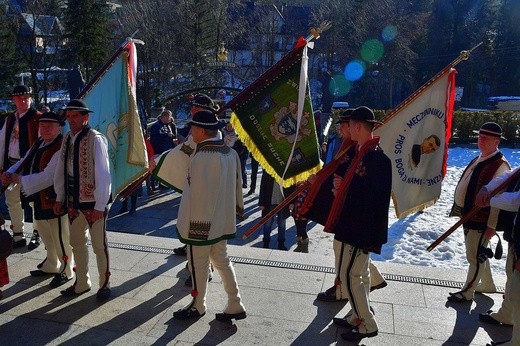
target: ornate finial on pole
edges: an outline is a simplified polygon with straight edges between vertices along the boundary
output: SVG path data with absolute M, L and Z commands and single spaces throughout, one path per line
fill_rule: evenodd
M 464 61 L 468 60 L 472 52 L 481 45 L 484 43 L 482 42 L 481 42 L 474 47 L 469 50 L 470 51 L 466 50 L 461 51 L 459 58 L 460 60 L 464 60 Z
M 305 38 L 308 42 L 312 40 L 313 39 L 318 39 L 320 36 L 320 34 L 328 30 L 332 26 L 332 22 L 330 21 L 323 21 L 318 28 L 311 28 L 310 32 L 312 34 Z

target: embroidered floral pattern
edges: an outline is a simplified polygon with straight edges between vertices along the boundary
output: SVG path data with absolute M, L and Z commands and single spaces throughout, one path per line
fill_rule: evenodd
M 92 153 L 94 147 L 93 143 L 93 139 L 94 133 L 89 132 L 89 134 L 81 139 L 81 142 L 79 146 L 79 163 L 80 201 L 90 201 L 95 199 L 93 193 L 95 189 L 95 185 L 91 182 L 95 182 L 94 172 L 94 168 L 95 164 Z
M 209 233 L 211 226 L 211 222 L 205 222 L 207 221 L 202 222 L 198 221 L 191 221 L 190 224 L 189 238 L 191 239 L 202 240 L 207 240 L 209 237 Z
M 218 153 L 227 154 L 230 152 L 231 148 L 225 145 L 224 145 L 222 140 L 219 141 L 205 142 L 204 142 L 198 145 L 197 150 L 199 152 L 208 152 L 213 153 L 217 152 Z
M 188 156 L 191 156 L 194 151 L 194 149 L 192 147 L 185 143 L 183 143 L 181 147 L 180 151 L 184 153 Z

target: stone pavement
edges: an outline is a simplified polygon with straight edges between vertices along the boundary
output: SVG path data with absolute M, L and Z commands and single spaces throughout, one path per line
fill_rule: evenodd
M 317 293 L 331 286 L 333 279 L 333 257 L 231 245 L 230 250 L 248 317 L 234 323 L 215 321 L 214 314 L 224 308 L 226 299 L 220 278 L 217 273 L 209 285 L 207 314 L 195 322 L 176 321 L 171 315 L 190 301 L 189 288 L 183 284 L 188 274 L 185 268 L 185 258 L 171 254 L 173 248 L 181 245 L 176 239 L 109 232 L 113 297 L 105 303 L 98 303 L 94 297 L 97 286 L 94 281 L 92 291 L 74 299 L 61 297 L 58 289 L 49 289 L 50 278 L 35 278 L 28 275 L 45 256 L 42 247 L 32 251 L 18 250 L 8 258 L 11 283 L 3 288 L 4 298 L 0 303 L 0 345 L 107 345 L 218 345 L 349 345 L 339 337 L 344 330 L 331 323 L 332 317 L 347 314 L 349 304 L 320 302 L 315 299 Z M 366 345 L 485 345 L 490 339 L 499 340 L 507 339 L 511 332 L 510 328 L 483 324 L 478 321 L 478 313 L 484 312 L 501 302 L 501 294 L 477 295 L 474 302 L 461 304 L 446 304 L 447 295 L 464 275 L 461 271 L 377 262 L 378 267 L 387 280 L 388 286 L 371 294 L 372 303 L 379 326 L 379 336 L 361 341 Z M 96 273 L 94 257 L 91 252 L 91 273 Z
M 332 324 L 332 317 L 346 314 L 350 304 L 320 302 L 315 299 L 317 293 L 331 286 L 334 280 L 331 236 L 322 232 L 319 225 L 313 225 L 309 234 L 311 239 L 310 254 L 302 254 L 261 248 L 261 231 L 246 240 L 240 238 L 254 223 L 259 214 L 255 196 L 246 197 L 246 220 L 239 225 L 238 236 L 229 247 L 248 317 L 244 320 L 228 323 L 216 321 L 213 315 L 224 308 L 226 299 L 221 280 L 217 272 L 209 285 L 206 315 L 195 322 L 173 320 L 172 313 L 190 302 L 190 289 L 183 284 L 188 273 L 185 267 L 185 258 L 172 254 L 172 249 L 181 245 L 175 236 L 174 227 L 180 195 L 168 190 L 139 199 L 137 213 L 116 216 L 119 201 L 112 208 L 108 225 L 113 297 L 105 303 L 98 303 L 95 298 L 97 283 L 93 281 L 93 290 L 75 299 L 61 297 L 58 289 L 49 289 L 50 278 L 35 278 L 28 275 L 45 256 L 43 246 L 28 253 L 26 249 L 16 250 L 8 259 L 11 283 L 3 288 L 4 298 L 0 303 L 0 345 L 107 345 L 281 345 L 350 345 L 339 337 L 345 330 Z M 379 336 L 360 342 L 364 345 L 484 345 L 492 339 L 498 341 L 508 339 L 512 328 L 482 324 L 478 320 L 478 314 L 499 306 L 502 294 L 477 295 L 473 303 L 447 304 L 446 296 L 461 286 L 466 274 L 462 271 L 380 262 L 375 263 L 388 281 L 388 287 L 372 292 L 371 298 L 379 328 Z M 294 248 L 294 223 L 288 219 L 287 244 Z M 95 258 L 91 252 L 91 272 L 96 276 Z M 495 276 L 497 284 L 504 286 L 505 277 Z M 273 231 L 272 247 L 276 245 L 276 232 Z M 31 233 L 30 223 L 25 232 Z

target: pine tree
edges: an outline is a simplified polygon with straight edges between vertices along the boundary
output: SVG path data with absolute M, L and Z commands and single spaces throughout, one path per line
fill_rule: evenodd
M 520 20 L 520 2 L 515 0 L 504 0 L 500 12 L 500 16 L 501 20 L 497 28 L 496 37 L 494 44 L 494 84 L 492 88 L 493 96 L 516 96 L 520 94 L 520 27 L 518 24 Z
M 21 60 L 15 58 L 16 46 L 16 35 L 9 24 L 10 20 L 8 17 L 4 6 L 0 6 L 0 45 L 2 48 L 2 53 L 0 56 L 0 97 L 7 97 L 12 90 L 12 87 L 17 84 L 16 76 L 21 70 Z
M 68 52 L 65 59 L 70 68 L 79 64 L 84 71 L 86 80 L 89 81 L 91 78 L 105 61 L 110 52 L 111 34 L 109 27 L 110 23 L 110 9 L 104 0 L 72 0 L 67 2 L 67 9 L 65 13 L 65 24 L 66 36 L 68 40 Z

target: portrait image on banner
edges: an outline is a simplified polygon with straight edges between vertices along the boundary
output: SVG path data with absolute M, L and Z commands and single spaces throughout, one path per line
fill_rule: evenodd
M 381 147 L 392 162 L 392 196 L 397 216 L 399 218 L 433 204 L 439 198 L 441 191 L 441 183 L 446 173 L 447 151 L 450 138 L 455 86 L 455 77 L 456 71 L 452 69 L 441 76 L 408 104 L 376 130 L 376 134 L 380 136 Z

